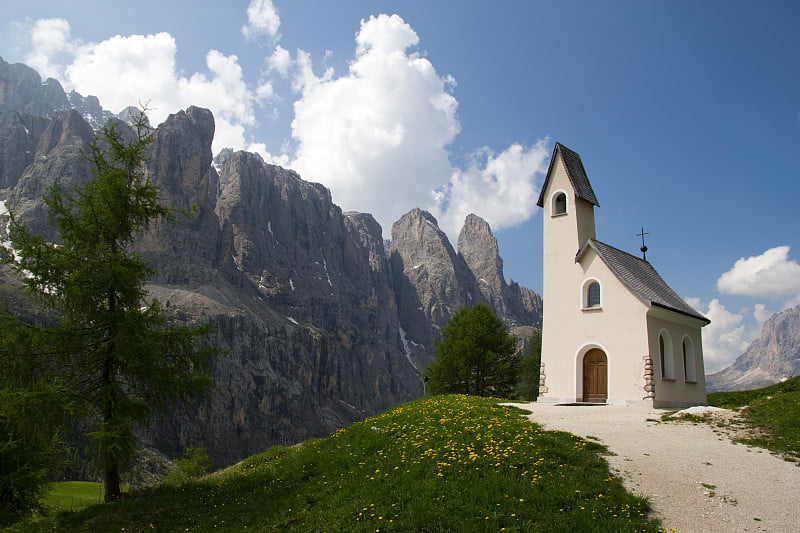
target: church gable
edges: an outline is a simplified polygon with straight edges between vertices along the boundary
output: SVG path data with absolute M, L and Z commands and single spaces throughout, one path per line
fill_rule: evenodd
M 576 255 L 576 263 L 588 249 L 593 249 L 619 280 L 647 305 L 656 306 L 695 318 L 707 325 L 710 321 L 689 305 L 667 284 L 650 263 L 614 247 L 590 238 Z
M 606 322 L 621 312 L 628 316 L 632 313 L 646 313 L 648 303 L 641 300 L 628 286 L 623 283 L 595 249 L 588 247 L 576 262 L 580 266 L 579 275 L 573 280 L 574 290 L 580 290 L 580 316 L 595 323 L 603 322 L 606 327 L 616 327 L 615 324 Z M 605 315 L 601 319 L 597 314 Z

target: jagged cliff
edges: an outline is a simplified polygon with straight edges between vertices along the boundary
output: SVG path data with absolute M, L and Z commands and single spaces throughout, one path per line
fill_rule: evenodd
M 423 368 L 431 360 L 433 344 L 439 337 L 439 330 L 458 309 L 480 302 L 486 302 L 512 329 L 522 326 L 541 326 L 541 298 L 537 294 L 514 283 L 507 284 L 503 275 L 503 264 L 498 252 L 497 242 L 487 222 L 473 214 L 468 216 L 459 237 L 457 254 L 444 233 L 439 229 L 437 220 L 428 212 L 415 208 L 393 224 L 390 258 L 401 325 L 407 346 L 417 366 Z M 529 330 L 520 335 L 531 335 Z
M 326 433 L 424 393 L 420 371 L 431 358 L 438 330 L 458 308 L 487 300 L 511 326 L 533 326 L 540 322 L 541 299 L 535 293 L 502 279 L 502 264 L 488 223 L 471 216 L 459 242 L 464 254 L 456 253 L 430 214 L 415 209 L 395 224 L 390 256 L 385 249 L 381 228 L 370 214 L 341 212 L 324 186 L 304 181 L 294 172 L 265 163 L 257 154 L 225 150 L 212 160 L 213 116 L 208 110 L 192 107 L 174 114 L 156 128 L 147 168 L 165 203 L 179 207 L 197 206 L 196 216 L 174 225 L 159 222 L 134 243 L 158 274 L 147 286 L 152 295 L 188 319 L 210 321 L 218 325 L 208 341 L 228 351 L 214 362 L 215 391 L 210 399 L 184 408 L 142 434 L 149 443 L 168 455 L 178 454 L 185 446 L 203 444 L 218 465 L 230 463 L 274 444 L 290 444 Z M 53 237 L 40 195 L 56 180 L 68 186 L 91 176 L 82 155 L 97 123 L 114 117 L 105 110 L 90 115 L 69 103 L 81 96 L 60 98 L 54 79 L 44 83 L 27 67 L 0 62 L 0 200 L 34 231 Z M 485 262 L 496 266 L 478 274 L 498 291 L 483 292 L 472 269 Z M 487 250 L 469 249 L 474 239 L 480 247 L 493 243 Z M 8 289 L 0 305 L 11 306 Z M 4 276 L 4 290 L 13 286 Z
M 756 389 L 776 383 L 786 378 L 800 375 L 800 305 L 772 315 L 763 325 L 760 337 L 751 343 L 745 352 L 736 359 L 734 363 L 717 373 L 707 376 L 707 392 Z
M 30 115 L 48 118 L 61 111 L 76 110 L 94 129 L 100 126 L 115 115 L 103 109 L 97 97 L 93 96 L 84 97 L 75 91 L 66 93 L 59 81 L 49 78 L 43 82 L 38 72 L 24 64 L 9 64 L 0 57 L 0 102 L 10 108 Z M 120 115 L 126 113 L 125 109 Z
M 483 300 L 493 308 L 498 315 L 504 317 L 512 328 L 520 326 L 535 326 L 540 327 L 542 314 L 542 301 L 540 296 L 530 289 L 523 287 L 511 280 L 510 284 L 506 282 L 503 270 L 503 261 L 500 255 L 497 242 L 488 223 L 474 214 L 469 214 L 458 238 L 458 252 L 473 275 Z

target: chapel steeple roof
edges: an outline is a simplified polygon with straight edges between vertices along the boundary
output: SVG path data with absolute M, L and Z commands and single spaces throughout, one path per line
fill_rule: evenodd
M 563 159 L 570 182 L 575 192 L 577 197 L 599 207 L 599 203 L 592 188 L 580 157 L 577 153 L 567 148 L 559 142 L 556 142 L 544 183 L 543 183 L 537 205 L 544 208 L 544 195 L 558 154 Z

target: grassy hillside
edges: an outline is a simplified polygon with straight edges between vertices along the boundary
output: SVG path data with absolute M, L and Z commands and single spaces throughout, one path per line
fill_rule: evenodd
M 518 409 L 498 406 L 494 400 L 459 396 L 441 396 L 418 400 L 344 429 L 327 438 L 309 441 L 295 447 L 274 447 L 239 464 L 195 482 L 177 486 L 159 486 L 110 505 L 93 506 L 77 513 L 64 513 L 20 526 L 14 531 L 218 531 L 352 531 L 481 532 L 485 531 L 590 532 L 658 532 L 658 524 L 648 519 L 648 502 L 625 492 L 619 480 L 609 474 L 600 446 L 563 432 L 548 432 L 522 418 Z
M 741 391 L 712 393 L 707 396 L 709 405 L 727 408 L 743 408 L 742 413 L 747 421 L 754 426 L 761 429 L 761 435 L 743 440 L 744 442 L 800 458 L 800 375 L 784 382 L 760 389 Z

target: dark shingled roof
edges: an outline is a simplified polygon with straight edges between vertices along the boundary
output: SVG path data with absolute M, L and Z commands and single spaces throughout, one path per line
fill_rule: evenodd
M 646 303 L 671 310 L 701 320 L 707 324 L 711 321 L 689 305 L 669 287 L 649 262 L 594 239 L 588 239 L 576 256 L 576 263 L 589 247 L 593 248 L 600 257 L 616 276 L 621 281 L 636 295 Z
M 581 198 L 596 206 L 600 206 L 589 181 L 585 170 L 579 155 L 575 152 L 556 142 L 544 184 L 543 184 L 537 204 L 540 208 L 544 206 L 544 193 L 550 178 L 554 163 L 556 160 L 556 155 L 560 153 L 565 165 L 570 182 L 578 198 Z

